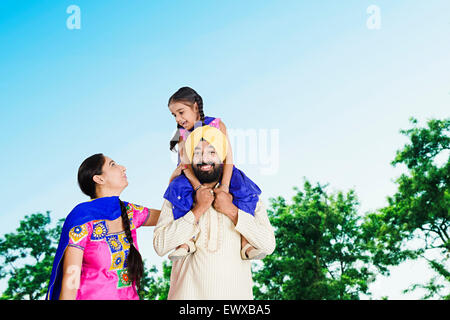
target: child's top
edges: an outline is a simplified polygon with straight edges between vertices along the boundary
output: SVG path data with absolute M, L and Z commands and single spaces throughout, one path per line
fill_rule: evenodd
M 219 124 L 220 122 L 220 118 L 217 118 L 206 116 L 204 120 L 204 124 L 215 128 L 220 129 Z M 189 130 L 182 128 L 178 129 L 180 130 L 180 135 L 183 139 L 185 141 L 190 133 L 195 129 L 201 125 L 201 123 L 202 122 L 198 121 L 191 130 Z

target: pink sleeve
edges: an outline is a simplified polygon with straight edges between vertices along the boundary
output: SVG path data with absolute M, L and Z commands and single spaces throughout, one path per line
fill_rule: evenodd
M 149 209 L 145 207 L 129 203 L 128 202 L 127 208 L 127 212 L 130 219 L 131 224 L 133 225 L 132 228 L 138 228 L 146 223 L 146 222 L 149 217 Z
M 220 129 L 220 126 L 219 125 L 221 120 L 220 118 L 216 118 L 212 121 L 211 121 L 209 125 L 218 129 Z
M 72 228 L 69 232 L 69 241 L 68 246 L 75 247 L 80 249 L 83 250 L 85 249 L 88 242 L 89 242 L 90 236 L 92 233 L 92 222 L 89 222 L 82 225 L 76 226 Z
M 180 131 L 180 135 L 182 138 L 182 140 L 186 141 L 188 134 L 187 130 L 183 128 L 180 128 L 179 131 Z

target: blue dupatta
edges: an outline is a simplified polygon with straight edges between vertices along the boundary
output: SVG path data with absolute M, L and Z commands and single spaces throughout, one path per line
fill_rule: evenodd
M 46 297 L 46 300 L 58 300 L 61 290 L 63 272 L 63 260 L 64 254 L 69 242 L 69 231 L 74 227 L 95 220 L 115 220 L 121 216 L 121 209 L 118 195 L 110 197 L 104 197 L 85 202 L 79 204 L 70 212 L 65 221 L 62 230 L 59 243 L 57 249 L 54 260 L 48 289 Z M 123 203 L 126 205 L 129 203 L 125 202 Z
M 254 216 L 254 212 L 261 193 L 259 187 L 240 170 L 233 166 L 232 176 L 230 182 L 229 192 L 233 195 L 233 204 L 240 209 Z M 173 205 L 173 215 L 175 220 L 183 216 L 191 210 L 193 205 L 195 192 L 191 184 L 184 174 L 182 174 L 174 179 L 169 185 L 163 197 Z

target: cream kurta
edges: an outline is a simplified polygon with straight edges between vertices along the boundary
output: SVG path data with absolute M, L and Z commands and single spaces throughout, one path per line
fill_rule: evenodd
M 230 299 L 244 300 L 253 298 L 252 288 L 253 284 L 251 273 L 251 261 L 242 259 L 240 254 L 241 246 L 240 234 L 242 234 L 254 247 L 262 250 L 269 255 L 275 250 L 275 240 L 273 228 L 270 224 L 265 207 L 260 200 L 257 205 L 254 216 L 238 209 L 238 222 L 236 227 L 228 217 L 211 207 L 202 215 L 197 225 L 193 214 L 190 210 L 184 217 L 174 220 L 172 210 L 172 204 L 165 199 L 158 222 L 154 232 L 154 247 L 158 255 L 163 256 L 172 251 L 178 246 L 195 237 L 194 241 L 197 249 L 194 253 L 173 263 L 171 275 L 168 299 L 200 299 L 204 300 L 209 299 L 221 300 Z

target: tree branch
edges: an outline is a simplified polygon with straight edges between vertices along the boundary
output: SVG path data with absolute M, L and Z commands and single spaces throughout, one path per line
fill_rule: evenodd
M 446 240 L 445 237 L 442 233 L 440 228 L 437 226 L 433 224 L 430 224 L 430 229 L 424 227 L 420 227 L 421 230 L 435 233 L 441 240 L 444 244 L 448 241 L 448 237 Z

